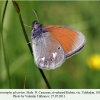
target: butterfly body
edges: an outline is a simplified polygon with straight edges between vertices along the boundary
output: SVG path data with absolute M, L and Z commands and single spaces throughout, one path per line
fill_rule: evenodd
M 32 46 L 34 58 L 36 64 L 39 68 L 48 70 L 50 69 L 54 69 L 60 66 L 65 60 L 65 59 L 70 57 L 75 54 L 83 48 L 85 43 L 85 39 L 84 35 L 80 32 L 76 30 L 66 27 L 62 26 L 45 26 L 47 27 L 41 26 L 43 25 L 37 22 L 35 20 L 32 25 L 31 40 L 32 38 Z

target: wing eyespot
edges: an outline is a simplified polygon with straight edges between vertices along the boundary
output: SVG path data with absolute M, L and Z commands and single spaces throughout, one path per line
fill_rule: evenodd
M 59 47 L 56 49 L 60 50 L 62 48 Z
M 50 62 L 54 61 L 52 60 L 54 59 L 50 58 Z
M 48 61 L 46 60 L 44 62 L 46 65 Z

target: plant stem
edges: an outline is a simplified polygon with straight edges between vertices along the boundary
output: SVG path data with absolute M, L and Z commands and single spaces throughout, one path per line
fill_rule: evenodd
M 32 56 L 33 56 L 33 53 L 32 48 L 29 42 L 30 42 L 27 36 L 27 34 L 25 30 L 24 26 L 20 12 L 20 10 L 18 4 L 14 1 L 13 0 L 14 7 L 15 7 L 17 12 L 19 16 L 20 21 L 22 28 L 26 41 L 28 44 L 28 46 Z M 42 70 L 40 68 L 39 70 L 48 88 L 51 89 L 50 85 L 49 84 L 46 77 L 45 76 Z

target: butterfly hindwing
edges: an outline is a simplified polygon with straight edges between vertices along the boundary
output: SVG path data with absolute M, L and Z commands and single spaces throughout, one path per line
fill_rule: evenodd
M 43 36 L 40 37 L 33 40 L 32 41 L 32 45 L 34 56 L 35 61 L 38 67 L 44 69 L 48 69 L 46 70 L 50 69 L 53 69 L 60 66 L 63 62 L 65 59 L 65 53 L 61 45 L 60 44 L 52 34 L 48 32 L 43 33 Z

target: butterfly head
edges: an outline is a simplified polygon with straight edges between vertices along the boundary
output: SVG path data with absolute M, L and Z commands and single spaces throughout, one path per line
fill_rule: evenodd
M 34 21 L 32 24 L 32 29 L 36 30 L 42 28 L 42 24 L 38 23 L 40 22 Z
M 32 24 L 32 38 L 34 38 L 34 39 L 38 37 L 41 37 L 43 33 L 45 33 L 47 30 L 44 28 L 43 28 L 42 24 L 38 23 L 40 22 L 34 21 Z

